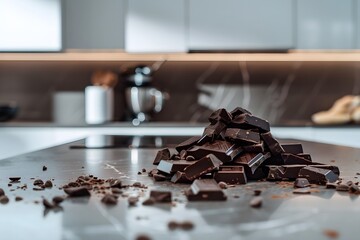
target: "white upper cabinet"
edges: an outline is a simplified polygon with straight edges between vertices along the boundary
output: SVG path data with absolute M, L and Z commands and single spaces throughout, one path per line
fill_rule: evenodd
M 125 5 L 124 0 L 64 0 L 63 12 L 64 24 L 63 30 L 64 34 L 64 48 L 69 49 L 124 49 L 124 25 Z
M 62 49 L 61 10 L 61 4 L 60 0 L 0 0 L 0 51 L 58 51 Z
M 298 49 L 349 49 L 356 48 L 355 40 L 356 30 L 355 26 L 356 8 L 356 0 L 296 0 L 297 18 L 297 38 L 296 43 Z
M 127 13 L 125 27 L 125 50 L 128 52 L 183 52 L 187 51 L 186 36 L 186 0 L 128 0 Z
M 189 48 L 192 50 L 280 50 L 294 47 L 293 34 L 293 15 L 294 11 L 293 6 L 293 1 L 289 0 L 189 0 Z

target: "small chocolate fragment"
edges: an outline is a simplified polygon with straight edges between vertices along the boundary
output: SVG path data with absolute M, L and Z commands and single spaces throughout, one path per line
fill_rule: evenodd
M 146 173 L 146 169 L 144 167 L 142 170 L 143 173 Z
M 102 202 L 107 205 L 116 205 L 117 203 L 117 197 L 115 195 L 109 194 L 105 194 L 103 198 L 101 199 L 101 203 Z
M 54 197 L 53 197 L 52 201 L 57 205 L 64 201 L 65 198 L 61 196 L 56 196 Z
M 185 221 L 179 224 L 179 228 L 181 228 L 183 230 L 188 231 L 193 229 L 194 228 L 194 224 L 190 221 Z
M 219 181 L 221 182 L 218 182 L 219 187 L 222 189 L 227 189 L 228 187 L 228 186 L 225 182 Z
M 44 189 L 42 186 L 40 187 L 33 187 L 33 190 L 36 191 L 43 191 Z
M 234 128 L 247 129 L 253 129 L 257 128 L 260 132 L 269 132 L 270 130 L 270 126 L 268 122 L 268 121 L 262 119 L 252 115 L 246 113 L 244 114 L 238 115 L 237 117 L 233 118 L 234 119 L 230 122 L 228 127 Z
M 160 191 L 152 190 L 150 193 L 150 198 L 151 198 L 157 203 L 171 203 L 172 199 L 172 193 L 169 191 Z
M 262 192 L 261 190 L 254 190 L 254 196 L 260 196 Z
M 22 177 L 9 177 L 9 180 L 14 183 L 15 182 L 19 182 L 21 178 Z
M 140 171 L 139 170 L 137 174 L 140 175 L 143 173 Z
M 295 155 L 300 154 L 304 153 L 303 152 L 303 149 L 302 144 L 298 143 L 289 143 L 287 144 L 281 144 L 281 146 L 287 154 L 288 153 L 295 154 Z
M 151 240 L 151 238 L 149 236 L 145 235 L 138 235 L 135 240 Z
M 211 179 L 196 179 L 186 193 L 187 199 L 190 201 L 225 201 L 227 198 L 223 191 L 221 189 L 218 185 L 215 180 Z
M 338 184 L 336 183 L 328 183 L 330 182 L 326 183 L 326 188 L 329 189 L 336 189 L 336 188 Z
M 51 209 L 55 207 L 55 205 L 51 203 L 46 199 L 43 199 L 42 204 L 43 202 L 44 207 L 48 209 Z
M 250 114 L 251 116 L 251 112 L 249 112 L 249 111 L 245 109 L 240 107 L 236 107 L 235 109 L 230 112 L 230 113 L 232 117 L 232 119 L 233 119 L 240 115 L 245 114 Z
M 181 152 L 182 150 L 186 150 L 190 148 L 192 146 L 193 146 L 200 140 L 201 136 L 195 136 L 193 137 L 192 137 L 177 145 L 175 148 L 178 152 Z M 170 160 L 165 158 L 161 158 L 163 159 L 159 159 L 159 163 L 160 161 L 161 160 Z
M 142 205 L 146 206 L 153 205 L 154 205 L 155 202 L 153 198 L 149 198 L 147 199 L 144 201 L 143 201 Z
M 311 192 L 309 188 L 298 188 L 294 190 L 293 189 L 293 194 L 311 194 Z
M 172 174 L 178 171 L 182 171 L 187 167 L 193 164 L 193 162 L 191 162 L 184 160 L 161 160 L 157 168 L 160 171 L 168 174 Z
M 53 186 L 52 182 L 49 180 L 47 180 L 44 185 L 45 188 L 52 188 Z
M 5 195 L 1 195 L 3 196 L 0 196 L 0 203 L 3 204 L 7 204 L 9 202 L 9 198 Z
M 303 168 L 302 168 L 299 173 L 299 177 L 303 177 L 308 179 L 310 183 L 321 184 L 319 185 L 324 185 L 328 182 L 336 182 L 334 181 L 338 180 L 338 176 L 333 172 L 330 170 L 308 166 Z
M 111 191 L 113 194 L 121 194 L 124 192 L 118 188 L 112 188 Z
M 228 124 L 232 119 L 232 115 L 231 115 L 223 108 L 222 108 L 213 112 L 208 118 L 210 123 L 214 124 L 221 121 L 222 122 L 226 124 Z
M 242 166 L 220 166 L 219 171 L 215 172 L 214 175 L 214 179 L 218 182 L 224 182 L 228 184 L 245 184 L 247 183 L 247 179 L 245 174 L 244 167 Z
M 120 179 L 112 179 L 109 183 L 110 187 L 113 188 L 122 188 L 122 183 Z
M 259 208 L 261 207 L 263 202 L 263 198 L 259 196 L 257 196 L 253 198 L 250 202 L 250 206 L 253 208 Z
M 350 188 L 349 185 L 345 184 L 338 184 L 336 187 L 336 191 L 343 191 L 348 192 Z
M 139 198 L 135 196 L 132 196 L 128 198 L 129 207 L 130 206 L 135 206 L 139 199 Z
M 47 169 L 48 168 L 44 165 L 42 168 L 42 171 L 46 171 Z
M 141 187 L 143 186 L 140 182 L 136 182 L 131 185 L 134 187 L 142 188 Z
M 16 196 L 15 199 L 15 201 L 22 201 L 24 199 L 20 196 Z
M 261 153 L 257 153 L 253 158 L 239 158 L 236 160 L 233 161 L 237 163 L 238 164 L 240 164 L 244 166 L 246 171 L 247 169 L 251 171 L 251 174 L 254 174 L 255 172 L 260 166 L 263 162 L 271 156 L 270 153 L 264 153 L 266 154 Z
M 153 173 L 153 177 L 155 181 L 164 181 L 169 179 L 169 177 L 165 176 L 167 175 L 162 174 L 159 172 L 154 174 Z
M 158 151 L 156 156 L 153 162 L 153 165 L 158 165 L 161 160 L 169 160 L 170 158 L 170 150 L 167 148 L 163 149 Z
M 40 179 L 36 179 L 33 184 L 35 186 L 40 186 L 44 184 L 44 182 Z
M 247 144 L 259 144 L 260 142 L 260 136 L 258 132 L 255 132 L 250 130 L 246 130 L 234 128 L 227 128 L 224 136 L 231 141 L 240 142 L 238 143 Z
M 261 137 L 268 148 L 270 150 L 271 154 L 275 156 L 280 155 L 280 154 L 285 152 L 284 150 L 277 140 L 272 136 L 271 132 L 266 132 L 268 133 L 263 133 L 262 132 Z
M 179 225 L 178 224 L 176 221 L 169 221 L 168 224 L 168 229 L 172 231 L 177 229 Z
M 0 197 L 4 195 L 5 195 L 5 193 L 3 189 L 1 187 L 0 190 Z
M 70 197 L 86 197 L 84 196 L 89 197 L 90 195 L 90 194 L 89 190 L 85 187 L 70 187 L 68 188 L 64 188 L 64 192 Z
M 309 160 L 304 158 L 297 155 L 296 155 L 289 153 L 283 153 L 282 152 L 281 157 L 283 160 L 283 164 L 286 165 L 297 165 L 301 164 L 306 165 L 312 165 L 312 164 L 316 165 L 317 164 L 310 161 Z
M 185 172 L 181 172 L 180 171 L 176 172 L 173 176 L 172 175 L 171 182 L 176 183 L 189 183 L 192 182 L 188 179 L 186 177 L 184 173 Z
M 193 180 L 199 177 L 215 170 L 219 168 L 219 166 L 223 164 L 217 157 L 211 154 L 210 154 L 196 162 L 189 166 L 184 169 L 184 173 L 186 178 L 190 180 Z
M 331 229 L 325 229 L 323 232 L 325 236 L 327 236 L 329 238 L 333 239 L 337 239 L 339 236 L 339 232 L 335 230 Z
M 294 183 L 294 187 L 297 188 L 302 188 L 309 187 L 310 185 L 309 181 L 307 180 L 309 179 L 303 178 L 297 178 Z

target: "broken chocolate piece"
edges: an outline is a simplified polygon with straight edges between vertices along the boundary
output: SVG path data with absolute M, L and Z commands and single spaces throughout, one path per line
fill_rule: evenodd
M 55 205 L 51 203 L 46 199 L 43 199 L 42 204 L 43 202 L 44 207 L 48 209 L 51 209 L 55 207 Z
M 44 185 L 45 188 L 52 188 L 53 186 L 52 182 L 49 180 L 47 180 Z
M 107 205 L 116 205 L 117 203 L 117 197 L 115 195 L 109 194 L 105 194 L 103 198 L 101 199 L 101 203 L 102 202 Z
M 189 166 L 184 169 L 184 173 L 186 178 L 190 180 L 193 180 L 199 177 L 215 170 L 219 168 L 219 166 L 223 164 L 217 157 L 211 154 L 210 154 L 196 162 Z
M 247 179 L 245 174 L 243 166 L 220 166 L 219 171 L 215 172 L 214 175 L 214 179 L 218 182 L 224 182 L 228 184 L 245 184 L 247 183 Z
M 47 169 L 48 168 L 44 165 L 42 169 L 42 171 L 46 171 Z
M 64 192 L 70 197 L 86 197 L 90 196 L 90 194 L 89 190 L 85 187 L 70 187 L 68 188 L 64 188 Z
M 168 174 L 172 174 L 178 171 L 182 171 L 187 167 L 193 164 L 193 162 L 191 162 L 184 160 L 161 160 L 157 168 L 160 171 Z
M 242 148 L 234 144 L 225 141 L 219 140 L 214 141 L 214 142 L 206 144 L 202 146 L 194 146 L 188 150 L 188 155 L 192 156 L 196 159 L 200 159 L 204 157 L 209 154 L 213 154 L 223 162 L 229 162 L 233 160 L 236 157 L 243 151 Z
M 218 185 L 215 180 L 211 179 L 196 179 L 186 193 L 187 199 L 190 201 L 225 201 L 227 198 L 223 191 L 221 189 Z
M 237 116 L 229 123 L 229 127 L 235 128 L 246 129 L 253 129 L 257 128 L 260 132 L 269 132 L 270 130 L 270 126 L 268 122 L 268 121 L 262 119 L 252 115 L 246 113 Z
M 197 144 L 202 145 L 213 141 L 218 138 L 222 131 L 226 129 L 226 124 L 222 122 L 217 122 L 214 124 L 212 124 L 208 126 L 205 128 L 202 136 L 197 143 Z
M 261 207 L 263 202 L 263 198 L 259 196 L 257 196 L 253 198 L 250 202 L 250 206 L 253 208 L 259 208 Z
M 17 182 L 19 182 L 21 178 L 22 177 L 9 177 L 9 180 L 14 183 Z
M 44 184 L 44 182 L 40 179 L 36 179 L 33 184 L 35 186 L 40 186 Z
M 260 190 L 254 190 L 254 196 L 258 196 L 261 195 L 262 191 Z
M 303 152 L 303 149 L 302 144 L 298 143 L 289 143 L 287 144 L 281 144 L 281 146 L 287 154 L 288 153 L 295 154 L 295 155 L 300 154 L 304 153 Z
M 344 191 L 348 192 L 350 188 L 349 185 L 345 184 L 338 184 L 336 187 L 336 191 Z
M 167 148 L 163 149 L 158 151 L 156 156 L 153 162 L 153 165 L 158 165 L 161 160 L 169 160 L 170 158 L 170 150 Z
M 241 158 L 235 161 L 237 164 L 240 164 L 244 166 L 246 171 L 248 169 L 250 170 L 253 175 L 255 172 L 263 162 L 271 156 L 270 153 L 264 153 L 266 154 L 258 153 L 258 154 L 253 157 L 253 158 L 249 160 L 249 158 Z
M 135 206 L 139 199 L 139 198 L 135 196 L 132 196 L 128 198 L 129 207 L 130 206 Z
M 282 152 L 281 157 L 283 160 L 283 164 L 286 165 L 296 165 L 300 164 L 307 165 L 312 165 L 312 164 L 316 165 L 316 163 L 313 163 L 307 159 L 304 158 L 297 155 L 296 155 L 289 153 L 283 153 Z
M 112 179 L 109 183 L 110 187 L 113 188 L 122 188 L 122 183 L 120 179 Z
M 250 130 L 246 130 L 234 128 L 227 128 L 225 132 L 225 138 L 231 140 L 229 141 L 233 141 L 244 144 L 259 144 L 260 142 L 260 136 L 258 132 L 255 132 Z
M 280 154 L 285 152 L 281 145 L 279 143 L 272 135 L 270 132 L 266 132 L 268 133 L 263 133 L 262 132 L 261 137 L 271 153 L 271 154 L 275 156 L 280 155 Z
M 192 230 L 194 228 L 194 224 L 190 221 L 185 221 L 181 223 L 177 226 L 180 228 L 186 231 Z
M 158 191 L 152 190 L 150 193 L 150 198 L 154 200 L 154 202 L 159 203 L 171 203 L 172 199 L 172 193 L 169 191 Z
M 188 179 L 186 177 L 184 173 L 185 172 L 181 172 L 180 171 L 176 172 L 173 176 L 172 175 L 171 182 L 176 183 L 189 183 L 192 182 Z
M 9 202 L 9 198 L 5 195 L 1 195 L 3 196 L 0 196 L 0 203 L 3 204 L 7 204 Z
M 154 205 L 155 201 L 153 200 L 155 199 L 150 198 L 146 199 L 145 201 L 143 201 L 142 205 L 146 206 L 153 205 Z
M 232 116 L 223 108 L 222 108 L 215 111 L 210 115 L 208 119 L 211 124 L 214 124 L 221 121 L 222 122 L 226 124 L 227 124 L 232 121 Z
M 65 198 L 61 196 L 56 196 L 54 197 L 53 197 L 52 201 L 57 205 L 64 201 Z
M 196 143 L 200 140 L 201 136 L 195 136 L 193 137 L 192 137 L 177 145 L 175 148 L 179 153 L 183 150 L 186 150 L 191 147 L 195 145 L 196 145 Z M 167 159 L 161 159 L 158 161 L 163 160 L 169 160 Z
M 16 196 L 15 199 L 15 201 L 22 201 L 24 199 L 20 196 Z
M 321 184 L 319 185 L 324 185 L 328 182 L 334 182 L 339 179 L 338 178 L 338 177 L 333 171 L 326 169 L 319 168 L 315 167 L 308 166 L 303 168 L 302 168 L 299 173 L 299 177 L 303 177 L 308 179 L 310 183 Z
M 222 189 L 227 189 L 228 187 L 228 186 L 225 182 L 219 181 L 221 182 L 218 182 L 219 187 Z
M 303 178 L 297 178 L 294 183 L 294 187 L 297 188 L 302 188 L 309 187 L 310 185 L 309 181 L 307 180 L 309 179 Z
M 249 112 L 249 111 L 245 109 L 240 107 L 236 107 L 235 109 L 230 112 L 230 113 L 232 117 L 232 119 L 233 119 L 240 115 L 245 114 L 250 114 L 251 116 L 251 112 Z

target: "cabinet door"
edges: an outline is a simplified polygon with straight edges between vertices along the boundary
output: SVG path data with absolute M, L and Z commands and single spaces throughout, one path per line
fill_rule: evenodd
M 62 46 L 61 23 L 61 4 L 60 0 L 30 0 L 24 1 L 0 0 L 0 51 L 60 51 Z
M 297 0 L 296 10 L 297 8 L 297 49 L 350 49 L 355 47 L 355 0 Z
M 286 49 L 294 47 L 293 40 L 293 2 L 289 0 L 212 0 L 189 0 L 189 39 L 190 49 L 195 50 L 243 50 Z
M 183 52 L 187 50 L 186 41 L 186 29 L 185 24 L 186 20 L 185 5 L 185 0 L 129 0 L 128 4 L 126 20 L 125 37 L 125 49 L 129 52 Z
M 65 0 L 63 8 L 64 28 L 63 26 L 64 38 L 64 48 L 69 49 L 124 49 L 124 10 L 125 5 L 123 0 Z

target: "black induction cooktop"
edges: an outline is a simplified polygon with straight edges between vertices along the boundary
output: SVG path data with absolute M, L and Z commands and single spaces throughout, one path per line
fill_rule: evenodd
M 96 136 L 90 136 L 83 140 L 80 144 L 78 143 L 70 146 L 71 149 L 103 149 L 110 148 L 108 149 L 119 148 L 166 148 L 164 147 L 172 148 L 181 142 L 191 137 L 192 136 L 134 136 L 112 135 L 98 135 Z

